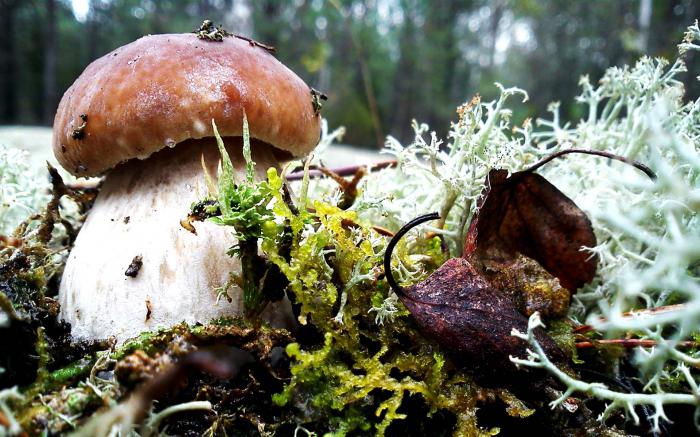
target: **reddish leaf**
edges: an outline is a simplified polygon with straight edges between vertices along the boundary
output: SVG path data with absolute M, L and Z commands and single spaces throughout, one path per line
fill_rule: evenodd
M 539 262 L 549 273 L 558 278 L 562 286 L 573 292 L 593 279 L 596 271 L 597 257 L 579 249 L 583 246 L 592 247 L 596 245 L 596 239 L 589 219 L 577 205 L 543 177 L 533 172 L 519 172 L 507 177 L 507 171 L 495 169 L 489 172 L 479 211 L 471 224 L 465 244 L 465 257 L 475 264 L 493 258 L 514 259 L 519 252 Z
M 496 290 L 464 258 L 454 258 L 447 261 L 425 281 L 402 291 L 398 296 L 411 313 L 422 332 L 453 354 L 461 364 L 469 368 L 482 380 L 498 382 L 524 372 L 518 371 L 510 361 L 509 356 L 526 357 L 527 342 L 510 334 L 514 328 L 526 333 L 528 321 L 508 298 Z M 540 330 L 536 333 L 539 342 L 552 359 L 559 361 L 565 356 L 544 331 Z
M 598 258 L 580 250 L 583 246 L 592 247 L 596 245 L 596 239 L 587 216 L 568 198 L 544 178 L 533 171 L 553 159 L 568 153 L 584 153 L 600 155 L 630 163 L 653 178 L 654 174 L 646 166 L 605 152 L 572 149 L 551 155 L 525 171 L 508 176 L 506 170 L 490 170 L 478 213 L 472 222 L 465 242 L 464 257 L 448 260 L 426 280 L 409 288 L 402 288 L 391 273 L 391 254 L 398 241 L 412 228 L 422 223 L 440 218 L 437 213 L 423 215 L 408 222 L 392 238 L 385 251 L 384 266 L 387 281 L 413 316 L 421 331 L 452 353 L 460 364 L 473 370 L 477 377 L 495 382 L 516 382 L 525 387 L 533 386 L 537 378 L 522 378 L 509 361 L 509 356 L 524 356 L 527 343 L 511 335 L 512 330 L 526 331 L 528 321 L 524 314 L 540 309 L 560 318 L 566 311 L 570 295 L 560 285 L 572 292 L 594 278 Z M 538 329 L 534 334 L 550 359 L 561 362 L 567 358 L 544 331 Z

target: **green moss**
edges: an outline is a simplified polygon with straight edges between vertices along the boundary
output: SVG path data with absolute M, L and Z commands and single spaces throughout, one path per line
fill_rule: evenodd
M 388 299 L 388 289 L 379 268 L 386 240 L 360 221 L 356 213 L 319 201 L 313 202 L 314 212 L 293 213 L 278 194 L 273 211 L 290 224 L 292 242 L 289 257 L 279 254 L 282 226 L 270 226 L 266 230 L 262 245 L 265 255 L 276 264 L 287 277 L 295 301 L 301 305 L 299 323 L 311 325 L 323 334 L 323 343 L 313 345 L 289 344 L 285 351 L 292 360 L 290 383 L 272 398 L 277 405 L 291 407 L 306 421 L 324 423 L 330 435 L 344 435 L 349 432 L 367 431 L 382 436 L 394 421 L 406 419 L 408 414 L 432 415 L 439 410 L 453 414 L 456 419 L 455 433 L 463 435 L 490 434 L 478 427 L 476 420 L 477 401 L 488 391 L 476 385 L 469 376 L 459 369 L 416 331 L 402 305 L 389 323 L 377 324 L 371 310 Z M 440 238 L 416 239 L 410 249 L 403 241 L 397 250 L 398 257 L 408 268 L 426 275 L 446 259 Z M 402 406 L 409 395 L 420 395 L 428 406 L 428 411 L 405 411 Z M 511 395 L 508 412 L 524 418 L 530 412 Z M 271 187 L 278 186 L 277 173 L 270 170 L 268 183 Z M 423 254 L 419 264 L 411 258 L 413 251 Z
M 547 322 L 547 332 L 561 350 L 565 352 L 567 356 L 569 356 L 574 363 L 580 364 L 582 361 L 578 359 L 577 349 L 575 343 L 576 338 L 570 322 L 565 319 L 554 319 Z
M 43 327 L 39 327 L 36 332 L 37 338 L 35 345 L 37 355 L 39 358 L 37 372 L 37 382 L 41 383 L 47 380 L 49 375 L 47 368 L 51 360 L 48 350 L 45 334 L 45 330 Z
M 90 371 L 94 363 L 94 359 L 91 357 L 86 357 L 60 369 L 54 371 L 48 374 L 45 382 L 55 387 L 73 382 L 87 375 Z
M 156 331 L 150 331 L 144 332 L 137 337 L 126 342 L 112 353 L 111 358 L 117 360 L 121 360 L 126 356 L 133 353 L 138 350 L 142 350 L 149 355 L 152 355 L 158 351 L 163 351 L 169 342 L 177 335 L 182 335 L 187 333 L 191 330 L 187 324 L 182 323 L 173 327 L 160 329 Z
M 69 395 L 66 401 L 66 405 L 69 411 L 73 414 L 78 414 L 83 412 L 89 405 L 97 400 L 94 394 L 91 395 L 81 391 L 82 392 L 76 392 Z
M 224 327 L 231 326 L 238 326 L 240 323 L 240 319 L 228 317 L 220 317 L 210 321 L 209 324 L 212 325 Z M 200 329 L 199 327 L 195 327 L 194 330 Z

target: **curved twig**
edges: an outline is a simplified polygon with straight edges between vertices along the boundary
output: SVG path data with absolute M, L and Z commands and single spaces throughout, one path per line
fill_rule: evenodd
M 364 168 L 368 171 L 373 171 L 396 166 L 398 162 L 395 160 L 388 160 L 369 164 L 355 165 L 333 168 L 326 168 L 322 166 L 310 166 L 309 177 L 312 178 L 329 177 L 329 171 L 340 177 L 353 176 L 359 170 Z M 301 180 L 305 172 L 301 171 L 296 171 L 286 175 L 286 181 L 292 181 Z
M 425 222 L 441 218 L 438 212 L 434 212 L 432 213 L 423 215 L 413 219 L 407 223 L 398 231 L 396 233 L 389 242 L 386 248 L 384 258 L 384 267 L 386 280 L 395 293 L 400 296 L 406 296 L 405 290 L 396 281 L 391 271 L 391 258 L 394 248 L 403 236 L 413 228 Z
M 562 150 L 552 154 L 533 165 L 523 172 L 532 172 L 552 160 L 567 154 L 573 153 L 577 153 L 593 155 L 605 157 L 609 159 L 617 160 L 631 165 L 644 173 L 652 180 L 656 180 L 656 174 L 647 166 L 639 162 L 617 155 L 608 152 L 588 149 L 569 149 L 565 150 Z

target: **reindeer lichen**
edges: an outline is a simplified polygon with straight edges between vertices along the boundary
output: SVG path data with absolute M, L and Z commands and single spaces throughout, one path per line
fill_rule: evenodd
M 651 341 L 654 347 L 637 347 L 634 354 L 637 376 L 644 385 L 643 393 L 623 393 L 598 383 L 589 383 L 563 376 L 540 352 L 529 334 L 517 334 L 533 343 L 533 354 L 527 358 L 512 358 L 518 364 L 546 368 L 568 387 L 567 393 L 584 392 L 609 403 L 601 419 L 621 409 L 638 424 L 640 420 L 636 405 L 649 405 L 653 410 L 651 417 L 654 429 L 659 430 L 667 418 L 664 406 L 675 403 L 685 403 L 695 406 L 695 423 L 700 430 L 700 406 L 697 375 L 689 370 L 700 363 L 698 349 L 683 347 L 686 340 L 694 341 L 700 329 L 700 249 L 700 149 L 698 145 L 700 101 L 684 102 L 684 87 L 677 77 L 686 70 L 683 58 L 689 50 L 698 50 L 700 31 L 696 22 L 688 31 L 679 49 L 680 56 L 672 63 L 662 59 L 641 58 L 634 67 L 610 68 L 595 87 L 587 77 L 581 79 L 582 94 L 577 99 L 587 107 L 587 116 L 574 125 L 560 122 L 557 106 L 551 106 L 553 120 L 537 120 L 542 129 L 530 132 L 530 136 L 537 139 L 540 148 L 584 147 L 602 149 L 645 162 L 659 175 L 654 182 L 636 176 L 617 165 L 593 167 L 581 157 L 559 162 L 543 171 L 589 213 L 598 236 L 599 245 L 591 249 L 602 260 L 598 281 L 576 295 L 572 316 L 585 321 L 605 338 L 620 336 Z M 539 318 L 533 314 L 530 325 L 539 325 Z
M 29 168 L 27 156 L 27 152 L 0 145 L 0 235 L 8 235 L 29 215 L 37 213 L 48 199 L 46 191 L 50 186 L 37 173 Z

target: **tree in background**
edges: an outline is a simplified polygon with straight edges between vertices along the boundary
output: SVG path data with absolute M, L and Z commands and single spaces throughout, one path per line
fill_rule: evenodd
M 43 43 L 44 47 L 43 66 L 43 99 L 42 124 L 52 124 L 55 113 L 55 108 L 58 103 L 57 97 L 56 74 L 57 55 L 56 36 L 57 31 L 56 14 L 56 0 L 46 0 L 45 4 L 46 10 L 46 23 L 43 29 Z
M 374 148 L 381 146 L 385 135 L 393 135 L 404 141 L 411 139 L 410 119 L 425 121 L 444 134 L 454 118 L 454 108 L 477 93 L 494 98 L 496 81 L 526 88 L 532 99 L 518 108 L 516 120 L 543 113 L 552 100 L 570 101 L 580 76 L 587 73 L 594 81 L 608 66 L 629 62 L 643 54 L 670 56 L 685 27 L 697 17 L 700 5 L 691 0 L 652 1 L 648 0 L 573 2 L 562 0 L 446 0 L 438 4 L 425 0 L 298 0 L 281 2 L 273 0 L 86 0 L 90 6 L 87 15 L 77 20 L 70 0 L 0 0 L 0 123 L 51 124 L 58 98 L 90 61 L 147 33 L 188 32 L 207 17 L 235 32 L 248 35 L 279 48 L 278 57 L 312 85 L 330 95 L 323 112 L 331 124 L 347 126 L 346 142 Z M 576 104 L 560 108 L 564 116 L 576 116 L 581 109 Z M 687 80 L 691 97 L 699 95 L 692 73 Z M 697 58 L 689 58 L 689 69 L 697 72 Z
M 17 119 L 15 110 L 16 98 L 16 90 L 15 86 L 17 69 L 16 63 L 16 48 L 14 24 L 13 19 L 17 5 L 17 1 L 13 0 L 0 0 L 0 26 L 3 30 L 2 36 L 0 36 L 0 122 L 12 123 Z

